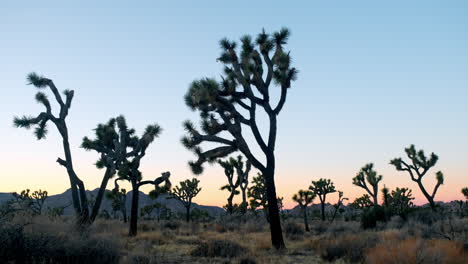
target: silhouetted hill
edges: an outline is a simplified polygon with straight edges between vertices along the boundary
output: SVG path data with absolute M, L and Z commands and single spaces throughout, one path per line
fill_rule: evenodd
M 168 195 L 164 194 L 159 196 L 156 200 L 152 200 L 147 194 L 140 192 L 139 203 L 139 209 L 147 205 L 153 204 L 157 202 L 164 205 L 170 209 L 174 212 L 180 212 L 185 213 L 185 207 L 178 201 L 174 199 L 167 199 Z M 72 207 L 71 189 L 69 189 L 61 194 L 53 195 L 49 196 L 46 201 L 44 205 L 44 209 L 57 207 L 61 207 L 69 205 L 64 211 L 64 215 L 74 215 L 73 205 Z M 216 216 L 224 212 L 224 209 L 216 206 L 209 206 L 199 205 L 193 202 L 192 209 L 198 209 L 207 211 L 211 216 Z M 102 202 L 100 210 L 107 210 L 108 212 L 112 212 L 111 201 L 105 198 L 104 198 Z M 0 193 L 0 203 L 6 202 L 14 197 L 10 194 L 12 193 Z M 131 198 L 132 192 L 130 191 L 127 195 L 127 199 L 126 203 L 127 211 L 130 212 L 131 202 Z M 91 191 L 87 191 L 88 197 L 92 195 L 96 197 L 99 189 L 96 189 Z

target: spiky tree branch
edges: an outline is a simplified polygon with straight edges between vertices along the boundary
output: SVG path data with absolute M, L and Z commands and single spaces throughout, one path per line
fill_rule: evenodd
M 353 179 L 353 184 L 362 188 L 366 190 L 367 192 L 373 199 L 374 206 L 378 206 L 378 185 L 379 183 L 382 179 L 382 175 L 378 175 L 376 171 L 373 168 L 374 164 L 370 163 L 368 164 L 367 164 L 363 167 L 361 169 Z
M 436 174 L 436 178 L 437 182 L 433 190 L 432 195 L 427 191 L 422 182 L 423 178 L 429 170 L 431 168 L 435 166 L 438 160 L 438 155 L 431 153 L 430 157 L 426 157 L 426 156 L 423 150 L 417 151 L 414 145 L 410 145 L 410 147 L 404 149 L 410 161 L 409 163 L 405 162 L 402 158 L 396 158 L 390 161 L 391 165 L 395 166 L 396 170 L 401 171 L 407 171 L 413 181 L 417 183 L 421 191 L 428 201 L 432 210 L 435 211 L 436 207 L 434 200 L 437 191 L 444 181 L 444 175 L 440 170 Z

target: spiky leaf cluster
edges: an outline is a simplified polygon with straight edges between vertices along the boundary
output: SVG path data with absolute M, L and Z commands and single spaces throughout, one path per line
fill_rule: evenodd
M 188 179 L 180 182 L 178 186 L 176 186 L 172 189 L 170 193 L 172 197 L 170 198 L 174 198 L 180 201 L 185 205 L 187 206 L 191 203 L 193 198 L 196 197 L 201 190 L 201 187 L 197 187 L 200 182 L 198 179 L 194 178 L 191 179 Z
M 298 193 L 293 195 L 292 199 L 298 203 L 301 208 L 305 208 L 310 204 L 312 203 L 316 196 L 316 194 L 309 190 L 299 190 Z
M 463 187 L 461 191 L 462 193 L 468 201 L 468 187 L 465 187 L 464 189 Z
M 257 176 L 252 179 L 252 182 L 251 187 L 248 188 L 248 197 L 250 198 L 249 203 L 251 208 L 254 210 L 260 207 L 264 208 L 265 210 L 267 207 L 267 190 L 266 188 L 264 176 L 260 173 L 258 173 Z
M 361 169 L 353 179 L 353 184 L 360 187 L 364 189 L 373 197 L 374 197 L 375 203 L 377 202 L 377 198 L 378 186 L 379 183 L 382 179 L 382 175 L 378 175 L 378 173 L 374 170 L 374 166 L 373 163 L 368 163 L 370 164 L 367 164 L 363 167 Z
M 322 203 L 325 202 L 327 194 L 336 192 L 335 186 L 334 186 L 333 182 L 329 179 L 320 178 L 318 181 L 312 181 L 312 183 L 309 187 L 309 188 L 313 193 L 317 195 Z
M 362 209 L 371 207 L 374 205 L 372 201 L 371 200 L 370 196 L 367 194 L 365 194 L 360 197 L 357 198 L 353 201 L 352 206 L 355 208 Z
M 209 78 L 205 78 L 192 82 L 184 98 L 186 105 L 191 109 L 200 113 L 201 121 L 201 132 L 189 120 L 183 124 L 187 134 L 182 140 L 184 146 L 195 153 L 198 159 L 188 163 L 195 174 L 203 173 L 203 163 L 208 162 L 213 162 L 239 150 L 259 169 L 265 167 L 251 152 L 242 133 L 241 125 L 248 126 L 254 135 L 258 144 L 264 152 L 273 151 L 275 142 L 275 132 L 271 132 L 267 142 L 262 138 L 256 122 L 256 109 L 261 106 L 271 118 L 279 114 L 285 102 L 287 91 L 291 86 L 291 81 L 296 80 L 297 70 L 291 64 L 290 53 L 283 51 L 290 34 L 288 29 L 283 29 L 271 35 L 261 32 L 254 41 L 251 36 L 245 36 L 240 39 L 240 47 L 236 42 L 225 39 L 220 40 L 220 46 L 222 51 L 218 61 L 224 64 L 224 73 L 221 81 Z M 281 88 L 281 96 L 279 102 L 272 107 L 270 100 L 270 92 L 272 79 Z M 218 147 L 205 151 L 199 146 L 204 142 L 218 143 Z M 225 138 L 225 134 L 229 134 L 231 138 Z
M 52 113 L 52 107 L 47 95 L 41 91 L 37 92 L 35 98 L 38 103 L 44 106 L 45 110 L 37 115 L 36 117 L 30 116 L 14 117 L 13 123 L 15 127 L 30 129 L 30 128 L 34 127 L 34 133 L 37 139 L 40 140 L 45 138 L 47 134 L 47 122 L 52 121 L 59 129 L 60 132 L 63 127 L 64 121 L 68 114 L 68 110 L 70 109 L 74 93 L 72 90 L 64 90 L 65 99 L 65 103 L 62 97 L 52 80 L 39 75 L 35 73 L 30 73 L 27 77 L 28 84 L 32 85 L 39 89 L 43 89 L 49 86 L 49 89 L 53 94 L 56 101 L 59 104 L 60 110 L 58 117 Z

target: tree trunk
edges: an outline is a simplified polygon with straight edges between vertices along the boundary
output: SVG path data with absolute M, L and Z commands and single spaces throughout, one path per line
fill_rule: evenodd
M 124 206 L 122 210 L 123 219 L 124 223 L 127 223 L 127 217 L 128 219 L 127 214 L 126 206 L 124 203 Z
M 137 224 L 138 218 L 139 194 L 138 187 L 135 182 L 135 184 L 133 184 L 132 197 L 131 212 L 130 219 L 129 236 L 136 236 L 137 234 Z
M 304 221 L 305 229 L 308 233 L 310 231 L 308 223 L 307 214 L 307 204 L 303 209 L 303 213 Z
M 233 202 L 234 194 L 232 191 L 231 193 L 227 200 L 228 201 L 227 208 L 228 213 L 231 214 L 233 213 Z
M 112 175 L 111 170 L 108 168 L 107 168 L 100 187 L 94 204 L 90 218 L 90 223 L 94 222 L 94 221 L 97 216 L 99 212 L 100 206 L 105 193 L 106 187 L 110 178 Z
M 247 209 L 247 205 L 246 190 L 244 189 L 242 189 L 242 201 L 241 212 L 242 214 L 246 214 Z
M 321 201 L 321 220 L 324 221 L 325 221 L 325 201 Z
M 419 187 L 423 194 L 426 198 L 428 201 L 430 205 L 430 207 L 432 211 L 436 211 L 436 207 L 433 198 L 427 192 L 422 183 L 420 179 L 417 182 Z
M 189 203 L 186 207 L 186 221 L 187 223 L 190 222 L 190 209 L 191 205 Z
M 268 160 L 269 165 L 263 173 L 267 190 L 268 209 L 269 213 L 271 237 L 272 241 L 272 245 L 277 249 L 281 249 L 285 248 L 285 245 L 282 233 L 282 230 L 278 205 L 276 192 L 274 178 L 274 157 L 270 157 Z

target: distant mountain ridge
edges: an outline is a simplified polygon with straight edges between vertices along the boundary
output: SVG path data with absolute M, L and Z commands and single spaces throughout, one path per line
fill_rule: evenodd
M 167 199 L 168 195 L 164 194 L 160 195 L 157 199 L 153 200 L 146 194 L 140 191 L 139 202 L 139 209 L 147 205 L 155 204 L 157 202 L 168 207 L 171 211 L 185 213 L 185 208 L 178 200 L 172 199 Z M 67 189 L 64 193 L 55 195 L 50 195 L 46 200 L 44 204 L 44 208 L 46 211 L 48 207 L 53 208 L 71 205 L 64 209 L 64 215 L 74 215 L 74 210 L 72 204 L 71 189 Z M 210 216 L 217 216 L 225 212 L 225 209 L 215 206 L 211 206 L 199 205 L 193 202 L 192 206 L 192 210 L 196 208 L 202 210 L 207 211 Z M 104 197 L 99 211 L 105 210 L 110 213 L 112 212 L 111 201 L 105 198 Z M 12 193 L 0 193 L 0 204 L 12 199 L 13 199 Z M 129 215 L 130 212 L 132 191 L 127 193 L 126 207 Z M 91 191 L 87 190 L 88 198 L 92 195 L 96 197 L 99 189 L 97 188 Z M 108 189 L 106 192 L 110 192 Z

